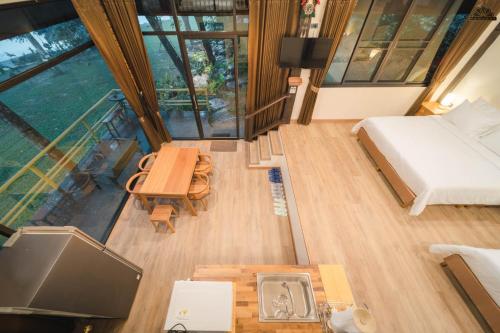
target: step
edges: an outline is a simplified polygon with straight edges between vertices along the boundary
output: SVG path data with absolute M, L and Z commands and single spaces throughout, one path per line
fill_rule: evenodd
M 261 162 L 262 161 L 272 160 L 271 159 L 271 153 L 270 148 L 269 139 L 267 135 L 260 135 L 258 138 L 259 154 Z
M 283 155 L 283 150 L 279 131 L 275 130 L 273 130 L 268 132 L 269 137 L 271 146 L 271 151 L 273 155 Z
M 248 142 L 246 143 L 247 147 L 248 157 L 248 163 L 250 166 L 259 164 L 259 154 L 258 150 L 259 150 L 257 141 L 251 141 L 253 142 Z

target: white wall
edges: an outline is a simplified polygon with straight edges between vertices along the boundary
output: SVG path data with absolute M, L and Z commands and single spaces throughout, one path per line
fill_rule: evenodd
M 344 87 L 340 88 L 320 88 L 313 115 L 313 119 L 362 119 L 371 116 L 404 115 L 417 97 L 423 91 L 424 87 Z M 296 109 L 294 104 L 294 112 L 291 119 L 296 119 L 300 112 L 299 108 Z
M 438 88 L 431 99 L 432 100 L 437 100 L 439 97 L 452 81 L 459 73 L 465 65 L 491 33 L 494 30 L 500 19 L 500 14 L 499 14 L 496 21 L 492 21 L 475 43 L 458 63 L 457 65 L 449 74 Z M 498 58 L 500 54 L 496 52 L 497 61 L 492 61 L 488 60 L 486 63 L 490 67 L 489 72 L 486 68 L 481 74 L 486 74 L 485 78 L 481 78 L 481 80 L 487 80 L 487 77 L 495 72 L 498 73 L 499 69 L 498 67 L 499 63 Z M 486 56 L 486 52 L 481 59 L 477 62 L 482 62 L 483 58 Z M 500 85 L 500 81 L 497 80 L 495 84 Z M 481 77 L 476 77 L 474 78 L 478 79 Z M 469 94 L 469 91 L 464 94 Z M 459 102 L 460 98 L 456 100 Z M 467 79 L 465 77 L 463 81 Z M 461 90 L 464 92 L 466 90 Z
M 457 96 L 455 103 L 455 105 L 465 99 L 472 101 L 480 97 L 482 97 L 490 103 L 500 109 L 500 39 L 499 37 L 487 50 L 452 92 Z

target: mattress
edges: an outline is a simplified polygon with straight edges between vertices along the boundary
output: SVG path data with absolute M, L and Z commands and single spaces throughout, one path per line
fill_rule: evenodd
M 362 127 L 408 187 L 415 193 L 416 197 L 410 211 L 410 215 L 419 215 L 427 205 L 438 204 L 489 205 L 500 205 L 500 157 L 484 146 L 478 141 L 464 134 L 456 127 L 439 116 L 413 117 L 393 116 L 395 117 L 378 117 L 368 118 L 355 125 L 352 132 L 356 133 Z
M 439 244 L 430 245 L 430 252 L 440 254 L 447 256 L 454 254 L 460 255 L 464 260 L 485 289 L 499 307 L 500 307 L 500 249 L 491 249 L 477 248 L 468 246 Z

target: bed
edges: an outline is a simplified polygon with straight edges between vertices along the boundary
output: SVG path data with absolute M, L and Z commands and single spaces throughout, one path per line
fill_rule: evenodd
M 480 131 L 459 126 L 442 116 L 435 116 L 425 116 L 405 117 L 401 116 L 368 118 L 355 125 L 353 131 L 400 198 L 402 206 L 411 206 L 410 215 L 420 215 L 427 205 L 441 204 L 464 205 L 484 205 L 493 206 L 500 205 L 500 155 L 482 140 L 489 135 L 496 134 L 491 128 L 487 134 L 484 128 Z M 496 126 L 495 120 L 490 120 L 486 123 Z M 498 126 L 496 135 L 500 138 L 500 126 Z M 500 111 L 497 110 L 498 116 L 498 125 L 500 125 Z M 480 135 L 476 133 L 486 133 L 486 135 Z M 471 122 L 464 121 L 470 126 Z
M 496 249 L 485 249 L 455 245 L 435 244 L 430 247 L 430 251 L 445 256 L 441 265 L 476 317 L 485 331 L 488 332 L 500 333 L 500 250 Z

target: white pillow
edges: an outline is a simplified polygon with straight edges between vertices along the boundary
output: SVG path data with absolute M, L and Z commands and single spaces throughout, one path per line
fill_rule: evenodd
M 481 98 L 480 98 L 472 103 L 465 101 L 457 107 L 453 109 L 449 112 L 443 115 L 443 118 L 452 123 L 460 129 L 466 134 L 476 139 L 493 131 L 500 125 L 500 111 L 496 109 Z
M 500 128 L 499 128 L 494 131 L 486 135 L 482 136 L 479 140 L 482 144 L 495 153 L 500 156 Z
M 447 113 L 442 114 L 442 117 L 446 120 L 454 124 L 457 124 L 465 121 L 469 119 L 472 104 L 466 99 L 460 104 Z

